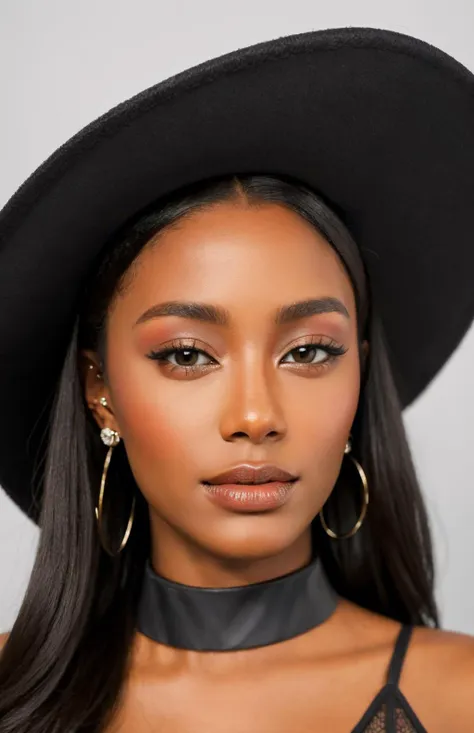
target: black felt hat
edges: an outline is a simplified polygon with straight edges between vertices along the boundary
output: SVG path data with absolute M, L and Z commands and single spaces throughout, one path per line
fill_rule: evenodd
M 231 173 L 268 173 L 295 177 L 322 195 L 345 221 L 361 249 L 369 274 L 374 300 L 385 327 L 391 362 L 403 407 L 409 405 L 433 379 L 463 338 L 474 317 L 474 75 L 454 59 L 425 42 L 394 32 L 374 29 L 342 28 L 307 33 L 262 43 L 199 65 L 149 89 L 112 109 L 59 148 L 17 191 L 0 214 L 0 484 L 31 518 L 38 519 L 40 486 L 33 502 L 33 467 L 44 458 L 45 434 L 54 393 L 87 271 L 108 237 L 129 217 L 160 196 L 200 180 Z

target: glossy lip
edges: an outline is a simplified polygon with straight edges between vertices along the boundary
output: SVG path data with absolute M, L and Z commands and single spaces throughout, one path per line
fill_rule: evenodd
M 295 480 L 285 482 L 277 481 L 260 484 L 240 484 L 236 483 L 228 484 L 202 484 L 209 499 L 214 503 L 226 509 L 238 512 L 262 512 L 277 509 L 287 502 L 294 490 L 297 482 Z
M 250 464 L 240 464 L 230 469 L 218 474 L 211 478 L 201 480 L 205 485 L 240 484 L 250 485 L 267 484 L 273 482 L 277 482 L 281 484 L 296 481 L 298 477 L 286 471 L 275 465 L 267 464 L 254 465 Z

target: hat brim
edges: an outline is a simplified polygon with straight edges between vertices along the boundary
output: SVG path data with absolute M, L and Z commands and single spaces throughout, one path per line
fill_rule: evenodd
M 89 267 L 111 233 L 133 214 L 161 196 L 199 180 L 232 173 L 271 173 L 295 177 L 322 195 L 342 217 L 358 243 L 369 274 L 374 302 L 384 324 L 390 359 L 402 405 L 406 407 L 425 389 L 464 337 L 474 315 L 472 219 L 474 207 L 474 77 L 463 65 L 423 41 L 390 31 L 362 28 L 340 28 L 291 36 L 240 50 L 197 66 L 151 88 L 112 109 L 61 146 L 22 186 L 0 213 L 0 431 L 1 439 L 0 484 L 28 515 L 37 520 L 39 501 L 32 504 L 33 463 L 42 454 L 52 395 L 62 366 L 80 292 Z

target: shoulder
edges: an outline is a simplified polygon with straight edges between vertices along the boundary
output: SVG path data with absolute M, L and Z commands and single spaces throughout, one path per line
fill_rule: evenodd
M 417 659 L 418 664 L 423 662 L 435 677 L 440 679 L 446 677 L 446 672 L 449 671 L 450 680 L 454 680 L 457 684 L 465 680 L 468 686 L 474 682 L 474 637 L 463 633 L 422 627 L 414 627 L 411 641 L 412 657 Z
M 410 701 L 429 730 L 449 730 L 453 733 L 474 729 L 473 691 L 474 687 L 474 637 L 461 633 L 421 627 L 414 627 L 400 686 L 408 696 L 411 689 Z
M 474 730 L 474 636 L 451 631 L 414 626 L 400 676 L 399 688 L 428 733 L 463 733 Z M 368 648 L 376 650 L 380 649 L 386 664 L 392 654 L 402 626 L 397 622 L 346 602 L 341 609 L 347 617 L 345 625 L 349 625 L 362 649 Z
M 5 632 L 7 633 L 0 633 L 0 653 L 3 648 L 9 636 L 9 632 Z

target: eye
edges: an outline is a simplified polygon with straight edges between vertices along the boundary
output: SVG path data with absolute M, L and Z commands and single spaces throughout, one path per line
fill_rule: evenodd
M 320 339 L 307 343 L 303 343 L 295 347 L 286 354 L 294 359 L 292 361 L 284 361 L 281 363 L 292 363 L 303 367 L 307 366 L 312 367 L 318 367 L 327 365 L 338 357 L 344 354 L 348 350 L 332 341 L 327 343 Z
M 189 345 L 181 341 L 177 340 L 168 347 L 155 351 L 151 351 L 147 356 L 151 359 L 159 362 L 171 370 L 181 370 L 188 373 L 217 363 L 205 352 L 195 347 L 194 342 Z
M 177 340 L 169 346 L 157 351 L 151 351 L 147 357 L 160 363 L 171 372 L 177 371 L 186 374 L 200 373 L 217 365 L 217 362 L 204 351 L 195 347 L 195 342 L 187 344 Z M 286 353 L 286 359 L 281 361 L 282 364 L 291 364 L 300 369 L 304 368 L 317 370 L 325 367 L 348 350 L 332 341 L 328 343 L 319 337 L 315 337 L 309 342 L 307 341 L 296 346 Z
M 179 349 L 175 349 L 161 355 L 162 357 L 167 359 L 173 366 L 182 367 L 189 367 L 202 366 L 206 364 L 206 357 L 205 353 L 197 349 L 191 348 L 183 348 Z M 199 363 L 199 357 L 204 358 L 204 363 Z M 176 362 L 172 362 L 174 358 Z

